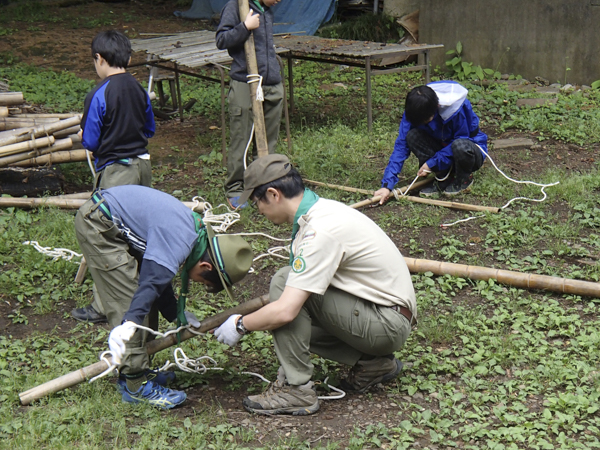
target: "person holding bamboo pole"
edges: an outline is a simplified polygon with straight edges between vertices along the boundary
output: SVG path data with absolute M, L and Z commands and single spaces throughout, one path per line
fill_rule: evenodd
M 282 414 L 305 415 L 315 413 L 319 408 L 319 402 L 311 380 L 313 372 L 311 353 L 351 366 L 349 375 L 341 384 L 348 391 L 364 392 L 375 384 L 393 380 L 399 375 L 403 364 L 392 354 L 404 345 L 416 320 L 417 311 L 416 298 L 410 274 L 404 259 L 390 238 L 367 216 L 341 203 L 321 198 L 305 187 L 300 176 L 284 155 L 273 154 L 255 160 L 244 173 L 245 189 L 240 201 L 251 200 L 265 217 L 275 224 L 289 223 L 293 224 L 290 265 L 280 269 L 272 279 L 269 293 L 271 302 L 260 310 L 244 316 L 232 315 L 214 333 L 219 341 L 234 346 L 246 332 L 271 329 L 277 356 L 281 365 L 277 379 L 264 394 L 251 396 L 242 401 L 248 411 L 263 414 Z
M 86 96 L 80 134 L 83 146 L 93 154 L 96 173 L 94 183 L 94 189 L 100 188 L 105 189 L 121 185 L 134 185 L 151 186 L 151 169 L 150 156 L 146 148 L 149 139 L 155 132 L 155 122 L 151 104 L 148 94 L 134 77 L 125 70 L 131 59 L 131 45 L 129 39 L 119 31 L 109 30 L 98 33 L 92 41 L 91 50 L 96 72 L 102 81 Z M 94 300 L 90 305 L 72 310 L 71 314 L 76 320 L 93 323 L 107 322 L 107 317 L 94 288 Z
M 243 179 L 246 157 L 246 149 L 252 136 L 253 119 L 252 102 L 248 83 L 257 82 L 262 90 L 265 128 L 269 154 L 274 153 L 279 135 L 283 104 L 284 90 L 273 39 L 273 13 L 271 8 L 281 0 L 249 0 L 249 14 L 242 20 L 239 13 L 238 0 L 230 0 L 221 11 L 221 18 L 216 34 L 216 44 L 219 49 L 226 49 L 233 60 L 230 69 L 231 80 L 228 96 L 230 123 L 230 144 L 227 159 L 227 179 L 224 185 L 229 204 L 232 208 L 245 207 L 245 203 L 238 200 L 244 189 Z M 253 34 L 258 70 L 258 74 L 248 74 L 244 44 Z M 261 76 L 257 80 L 256 75 Z
M 467 98 L 468 90 L 455 81 L 437 81 L 427 85 L 414 87 L 406 96 L 405 109 L 400 125 L 398 136 L 381 182 L 381 187 L 373 196 L 381 196 L 380 204 L 385 203 L 397 182 L 405 160 L 413 153 L 418 159 L 420 167 L 417 176 L 425 176 L 434 171 L 436 178 L 433 184 L 421 190 L 420 194 L 428 197 L 442 193 L 451 196 L 469 189 L 473 181 L 473 173 L 481 168 L 485 159 L 487 150 L 487 135 L 480 130 L 479 125 L 480 121 Z
M 144 186 L 126 185 L 98 191 L 79 209 L 75 219 L 76 236 L 91 273 L 112 330 L 108 342 L 113 362 L 119 365 L 120 376 L 118 386 L 123 401 L 131 403 L 146 402 L 160 408 L 168 409 L 182 403 L 186 397 L 185 393 L 163 386 L 174 379 L 174 372 L 152 372 L 145 344 L 151 334 L 138 326 L 158 328 L 158 311 L 170 322 L 177 321 L 178 326 L 189 323 L 196 328 L 201 325 L 193 314 L 184 310 L 190 279 L 204 284 L 209 292 L 218 292 L 225 289 L 232 298 L 231 286 L 245 277 L 252 263 L 253 255 L 249 245 L 241 236 L 228 235 L 216 236 L 210 225 L 204 223 L 201 216 L 170 195 Z M 181 294 L 177 300 L 171 283 L 181 266 Z

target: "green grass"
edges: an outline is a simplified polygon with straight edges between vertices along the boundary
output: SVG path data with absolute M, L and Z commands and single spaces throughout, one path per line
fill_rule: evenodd
M 308 442 L 291 435 L 267 442 L 257 429 L 240 424 L 243 416 L 227 417 L 226 406 L 215 402 L 195 405 L 185 416 L 121 404 L 113 384 L 105 379 L 58 393 L 25 408 L 19 406 L 18 393 L 93 362 L 106 347 L 107 331 L 93 326 L 77 325 L 69 332 L 40 333 L 19 338 L 0 335 L 0 448 L 331 448 L 407 448 L 470 449 L 591 449 L 600 447 L 598 320 L 599 299 L 521 289 L 493 282 L 428 273 L 412 274 L 419 304 L 419 324 L 397 356 L 407 364 L 397 383 L 387 384 L 384 395 L 399 406 L 392 425 L 357 423 L 345 442 L 328 441 Z M 600 139 L 600 99 L 595 91 L 582 94 L 560 94 L 556 107 L 516 109 L 516 100 L 525 96 L 496 85 L 485 89 L 468 85 L 473 103 L 487 127 L 529 132 L 548 145 L 546 165 L 525 176 L 539 183 L 561 182 L 546 189 L 549 198 L 543 203 L 517 202 L 504 211 L 443 230 L 439 225 L 471 214 L 404 201 L 368 211 L 407 256 L 594 281 L 600 280 L 600 210 L 598 206 L 600 172 L 595 162 L 577 171 L 552 166 L 552 140 L 586 146 L 576 157 L 596 157 L 591 149 Z M 292 119 L 293 149 L 289 155 L 306 178 L 365 189 L 376 189 L 395 140 L 405 92 L 419 82 L 414 74 L 375 77 L 374 94 L 378 104 L 372 133 L 366 133 L 363 81 L 359 70 L 336 68 L 328 71 L 313 63 L 300 63 L 293 68 L 298 76 L 296 115 Z M 0 210 L 0 296 L 14 307 L 8 319 L 20 325 L 42 320 L 46 314 L 90 301 L 90 276 L 81 287 L 72 283 L 78 265 L 65 261 L 53 261 L 22 242 L 35 239 L 43 246 L 78 249 L 73 228 L 74 213 L 49 209 L 23 211 L 11 208 Z M 193 391 L 225 381 L 224 387 L 240 398 L 263 387 L 238 373 L 253 367 L 272 380 L 278 365 L 268 333 L 254 333 L 244 338 L 236 349 L 225 347 L 209 336 L 185 342 L 182 347 L 189 356 L 210 355 L 226 371 L 202 376 L 181 375 L 178 386 Z M 186 178 L 181 197 L 201 195 L 215 206 L 224 200 L 219 135 L 199 135 L 196 144 L 204 150 L 197 160 L 172 147 L 178 165 L 154 168 L 155 182 L 164 183 L 193 167 L 203 183 Z M 0 74 L 30 99 L 34 79 L 40 88 L 35 101 L 57 110 L 79 109 L 89 85 L 68 75 L 20 66 L 0 69 Z M 541 197 L 538 187 L 514 185 L 487 164 L 477 175 L 473 190 L 456 201 L 500 206 L 514 196 Z M 200 101 L 188 114 L 219 117 L 219 89 L 185 77 L 184 92 Z M 250 209 L 244 209 L 235 230 L 289 237 L 291 226 L 276 227 Z M 193 285 L 188 306 L 199 317 L 209 316 L 233 305 L 223 294 L 205 301 L 203 288 Z M 256 270 L 239 291 L 243 299 L 250 298 L 258 280 L 283 263 L 266 257 L 254 265 Z M 342 366 L 314 357 L 316 378 L 338 379 Z M 365 196 L 331 189 L 318 189 L 318 194 L 348 203 L 360 202 Z M 69 180 L 86 180 L 89 176 L 86 166 L 70 165 L 64 170 Z M 410 184 L 418 166 L 413 157 L 407 161 L 400 184 Z M 249 239 L 256 254 L 278 243 L 259 237 Z M 529 163 L 535 155 L 524 151 L 511 154 L 511 165 Z M 77 99 L 61 94 L 59 104 L 53 103 L 62 84 L 68 84 Z M 156 365 L 173 358 L 167 351 L 157 354 Z M 278 151 L 288 154 L 286 142 L 280 141 Z M 347 86 L 330 88 L 337 81 Z

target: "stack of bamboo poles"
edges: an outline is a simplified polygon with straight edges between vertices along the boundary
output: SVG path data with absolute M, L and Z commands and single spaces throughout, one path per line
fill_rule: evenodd
M 80 140 L 77 134 L 80 129 L 81 114 L 31 114 L 21 113 L 20 109 L 14 106 L 23 104 L 23 96 L 21 92 L 6 92 L 0 94 L 0 167 L 26 167 L 87 160 L 87 153 L 79 144 Z

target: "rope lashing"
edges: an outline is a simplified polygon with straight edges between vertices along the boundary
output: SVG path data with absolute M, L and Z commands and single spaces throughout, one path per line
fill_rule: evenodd
M 247 76 L 248 80 L 247 83 L 249 84 L 253 83 L 258 82 L 258 85 L 256 93 L 256 100 L 262 102 L 264 101 L 264 96 L 262 86 L 263 77 L 261 75 L 257 74 L 248 74 Z

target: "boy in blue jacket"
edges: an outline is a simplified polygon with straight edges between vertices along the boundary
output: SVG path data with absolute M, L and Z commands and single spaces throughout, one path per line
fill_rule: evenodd
M 150 156 L 146 148 L 149 139 L 155 132 L 155 123 L 152 108 L 148 94 L 134 77 L 126 71 L 131 58 L 131 45 L 129 39 L 123 34 L 114 30 L 109 30 L 98 33 L 92 41 L 91 50 L 95 68 L 101 82 L 86 95 L 80 134 L 83 146 L 93 154 L 96 174 L 94 182 L 94 190 L 99 188 L 104 189 L 122 185 L 134 185 L 151 186 L 151 167 Z M 107 318 L 94 288 L 94 302 L 82 308 L 76 308 L 71 313 L 76 320 L 94 323 L 106 322 Z
M 400 124 L 398 137 L 383 176 L 381 187 L 374 195 L 382 197 L 380 205 L 386 202 L 391 191 L 398 182 L 398 175 L 402 169 L 404 162 L 412 152 L 419 161 L 418 176 L 425 176 L 433 171 L 437 177 L 432 185 L 421 190 L 421 195 L 430 196 L 440 193 L 455 195 L 468 189 L 473 182 L 473 173 L 481 167 L 486 157 L 482 150 L 487 153 L 487 136 L 479 128 L 479 117 L 474 113 L 467 96 L 468 90 L 454 81 L 439 81 L 413 88 L 406 97 L 405 111 Z

